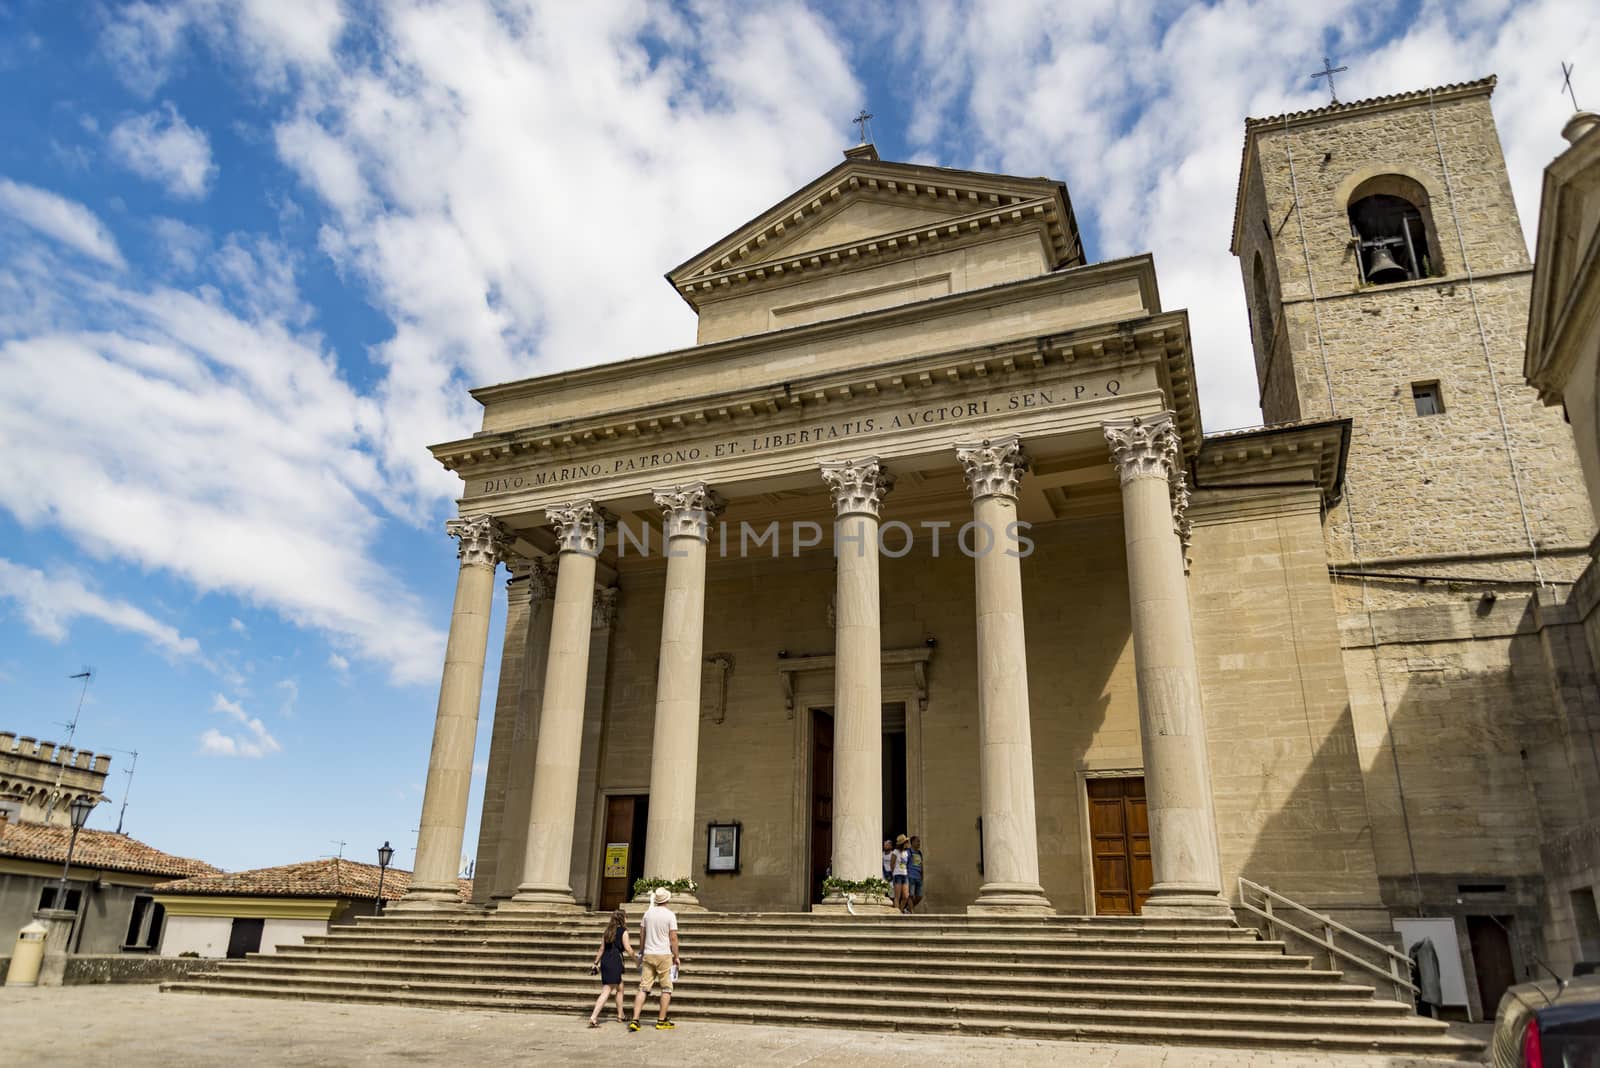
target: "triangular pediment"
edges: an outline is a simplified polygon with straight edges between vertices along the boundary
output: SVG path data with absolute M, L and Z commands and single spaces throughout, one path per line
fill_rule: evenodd
M 691 305 L 698 307 L 698 295 L 735 278 L 742 285 L 811 270 L 826 270 L 855 260 L 859 249 L 880 246 L 902 253 L 916 246 L 976 239 L 987 227 L 1020 224 L 1037 227 L 1052 268 L 1083 263 L 1081 241 L 1064 184 L 1044 178 L 1025 178 L 879 160 L 857 154 L 670 271 L 666 277 Z

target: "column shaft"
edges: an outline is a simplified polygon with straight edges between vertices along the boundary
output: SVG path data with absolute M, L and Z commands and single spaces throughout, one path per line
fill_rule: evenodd
M 488 517 L 447 522 L 446 531 L 459 539 L 460 565 L 443 670 L 419 829 L 414 874 L 404 902 L 414 907 L 459 904 L 456 878 L 460 865 L 496 570 L 506 538 L 503 528 Z
M 555 560 L 537 561 L 530 575 L 532 586 L 528 616 L 526 644 L 513 718 L 498 857 L 499 873 L 491 894 L 498 899 L 509 899 L 528 878 L 524 869 L 542 697 L 547 664 L 553 607 L 551 601 L 555 575 Z
M 821 473 L 833 492 L 837 516 L 834 533 L 836 565 L 834 751 L 834 789 L 832 801 L 832 875 L 853 881 L 882 877 L 882 703 L 878 519 L 881 503 L 894 481 L 873 456 L 859 461 L 823 464 Z
M 983 823 L 984 882 L 970 912 L 1048 913 L 1053 911 L 1040 885 L 1021 570 L 1016 533 L 1016 496 L 1028 460 L 1016 438 L 958 444 L 956 448 L 974 498 L 974 535 L 969 543 L 975 552 L 976 615 L 979 688 L 980 799 Z
M 1153 915 L 1232 914 L 1221 892 L 1213 799 L 1181 541 L 1175 526 L 1170 478 L 1179 443 L 1168 415 L 1107 424 L 1105 429 L 1121 478 L 1134 651 L 1154 885 L 1142 912 Z
M 577 910 L 569 882 L 595 586 L 596 556 L 604 536 L 601 514 L 593 502 L 581 502 L 549 511 L 561 543 L 538 734 L 522 886 L 502 909 Z

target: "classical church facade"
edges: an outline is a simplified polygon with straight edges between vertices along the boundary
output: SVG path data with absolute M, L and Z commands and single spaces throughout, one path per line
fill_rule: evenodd
M 700 323 L 695 347 L 477 390 L 483 430 L 432 450 L 461 480 L 458 580 L 409 905 L 445 905 L 455 896 L 497 564 L 511 573 L 474 884 L 477 902 L 507 911 L 604 910 L 630 898 L 634 878 L 694 879 L 678 903 L 721 911 L 799 911 L 828 905 L 824 880 L 877 877 L 882 839 L 906 831 L 923 839 L 928 910 L 1227 915 L 1241 876 L 1386 938 L 1398 916 L 1449 918 L 1461 935 L 1463 961 L 1500 952 L 1472 917 L 1499 923 L 1509 966 L 1522 968 L 1551 924 L 1539 849 L 1600 799 L 1592 666 L 1562 596 L 1583 568 L 1594 525 L 1567 428 L 1519 379 L 1530 270 L 1488 104 L 1493 80 L 1248 122 L 1233 241 L 1248 293 L 1266 427 L 1203 434 L 1186 312 L 1163 307 L 1150 256 L 1089 263 L 1062 183 L 883 161 L 870 145 L 667 274 Z

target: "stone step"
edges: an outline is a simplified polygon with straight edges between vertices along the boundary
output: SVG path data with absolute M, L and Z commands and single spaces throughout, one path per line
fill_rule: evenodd
M 1045 989 L 995 978 L 988 982 L 965 979 L 931 986 L 921 979 L 886 979 L 881 976 L 852 976 L 840 989 L 871 989 L 876 997 L 895 997 L 901 1004 L 932 1004 L 979 999 L 1001 1005 L 1036 1007 L 1102 1005 L 1111 1008 L 1142 1007 L 1224 1011 L 1265 1007 L 1305 1015 L 1340 1015 L 1352 1012 L 1352 1001 L 1362 1011 L 1409 1018 L 1413 1010 L 1396 1002 L 1323 997 L 1320 990 L 1269 990 L 1265 994 L 1223 985 L 1162 993 L 1147 986 L 1108 990 L 1095 984 L 1053 982 Z M 214 974 L 224 979 L 285 977 L 290 983 L 312 978 L 369 984 L 377 981 L 415 988 L 491 986 L 503 994 L 594 996 L 598 982 L 586 973 L 533 975 L 490 969 L 411 969 L 391 966 L 381 969 L 319 960 L 291 961 L 265 956 L 231 964 Z M 803 1003 L 809 994 L 823 987 L 835 989 L 812 975 L 799 982 L 791 975 L 728 974 L 693 968 L 691 994 L 697 998 L 761 992 L 776 1006 Z
M 803 1024 L 861 1029 L 939 1031 L 1045 1038 L 1194 1045 L 1477 1056 L 1482 1045 L 1444 1037 L 1442 1024 L 1432 1029 L 1400 1026 L 1393 1021 L 1374 1027 L 1340 1018 L 1322 1018 L 1297 1028 L 1282 1026 L 1296 1018 L 1244 1013 L 1205 1014 L 1193 1021 L 1172 1013 L 1108 1015 L 1101 1011 L 1064 1010 L 1047 1014 L 983 1013 L 981 1006 L 944 1007 L 935 1012 L 908 1014 L 896 1003 L 878 1005 L 864 1013 L 852 1002 L 847 1009 L 834 1006 L 783 1007 L 780 1013 L 767 1004 L 702 1005 L 686 995 L 675 1002 L 674 1018 L 762 1024 Z M 163 984 L 162 990 L 172 992 L 525 1011 L 588 1012 L 594 997 L 586 996 L 557 1004 L 478 993 L 436 993 L 414 990 L 376 990 L 366 987 L 289 984 L 278 981 L 256 984 L 218 979 Z
M 1286 950 L 1285 942 L 1234 938 L 1196 938 L 1180 940 L 1129 939 L 1114 937 L 1087 939 L 1056 939 L 951 935 L 923 939 L 907 935 L 865 934 L 856 937 L 799 935 L 754 939 L 731 932 L 681 932 L 685 947 L 712 948 L 736 947 L 758 952 L 769 947 L 803 948 L 821 954 L 876 952 L 915 953 L 942 953 L 971 948 L 1017 951 L 1063 952 L 1084 949 L 1192 954 L 1220 952 L 1277 955 Z M 420 932 L 405 934 L 349 929 L 307 937 L 307 944 L 400 944 L 424 942 L 434 945 L 570 945 L 594 949 L 599 935 L 555 934 L 542 931 L 519 934 L 503 932 Z
M 746 937 L 765 932 L 797 933 L 851 937 L 862 935 L 930 937 L 949 935 L 1027 938 L 1097 938 L 1101 937 L 1186 939 L 1200 937 L 1252 940 L 1259 936 L 1254 929 L 1221 924 L 1193 925 L 1155 924 L 1129 925 L 1077 924 L 968 924 L 890 916 L 882 919 L 864 918 L 844 922 L 765 919 L 739 921 L 680 918 L 680 929 L 686 933 L 728 933 Z M 603 917 L 574 920 L 550 920 L 514 915 L 440 925 L 417 919 L 359 917 L 355 928 L 362 931 L 381 930 L 393 931 L 412 930 L 464 932 L 535 932 L 588 938 L 604 930 L 607 920 Z
M 1342 982 L 1340 972 L 1303 969 L 1131 964 L 1122 959 L 1100 964 L 1029 963 L 1026 971 L 1031 979 L 1055 982 L 1099 982 L 1122 979 L 1134 984 L 1183 980 L 1221 985 L 1256 984 L 1267 990 L 1316 986 L 1354 998 L 1371 998 L 1374 988 Z M 471 949 L 442 954 L 419 952 L 384 952 L 336 947 L 285 946 L 270 954 L 251 954 L 248 959 L 333 960 L 374 967 L 398 964 L 417 967 L 450 968 L 454 967 L 559 970 L 588 967 L 593 953 Z M 698 974 L 786 975 L 795 972 L 792 961 L 764 962 L 746 955 L 693 954 L 686 958 Z M 915 971 L 919 976 L 936 977 L 969 975 L 1015 985 L 1019 968 L 1007 961 L 945 959 L 922 962 Z M 845 961 L 821 961 L 808 964 L 808 974 L 815 978 L 870 982 L 883 975 L 881 966 Z

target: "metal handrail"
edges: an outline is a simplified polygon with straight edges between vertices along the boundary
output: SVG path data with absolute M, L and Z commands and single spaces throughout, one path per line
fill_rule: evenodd
M 1340 970 L 1336 958 L 1341 958 L 1393 985 L 1397 1000 L 1413 1000 L 1419 989 L 1410 981 L 1410 958 L 1392 947 L 1370 938 L 1263 885 L 1239 875 L 1238 880 L 1240 906 L 1266 921 L 1268 938 L 1276 938 L 1276 927 L 1282 927 L 1329 952 L 1330 968 Z M 1275 901 L 1314 919 L 1322 928 L 1323 938 L 1303 929 L 1272 909 Z M 1383 956 L 1388 970 L 1335 944 L 1336 931 Z M 1261 895 L 1263 906 L 1256 906 L 1246 895 L 1247 888 Z

